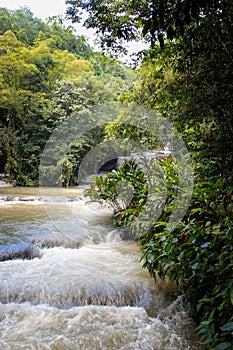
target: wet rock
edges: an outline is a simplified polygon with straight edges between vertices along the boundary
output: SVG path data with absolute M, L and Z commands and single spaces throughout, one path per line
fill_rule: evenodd
M 27 196 L 29 197 L 25 197 L 19 198 L 19 201 L 34 201 L 41 200 L 41 198 L 39 197 Z
M 19 199 L 19 197 L 8 197 L 7 196 L 6 201 L 18 201 Z
M 13 185 L 4 181 L 5 180 L 0 180 L 0 187 L 13 187 Z
M 82 201 L 83 203 L 84 198 L 81 196 L 76 196 L 72 197 L 67 197 L 66 201 L 67 200 L 69 202 L 75 202 L 80 201 L 78 202 Z
M 41 238 L 43 239 L 39 239 L 33 240 L 33 244 L 40 248 L 47 248 L 62 247 L 67 248 L 76 249 L 80 248 L 81 244 L 81 242 L 67 239 L 51 238 Z
M 135 234 L 133 234 L 130 230 L 126 228 L 122 228 L 122 239 L 123 241 L 132 240 L 136 240 L 136 238 Z
M 3 201 L 8 201 L 6 202 L 10 201 L 11 202 L 18 201 L 16 202 L 20 201 L 24 202 L 41 201 L 42 199 L 42 197 L 30 196 L 25 197 L 21 197 L 17 196 L 17 197 L 4 196 L 0 196 L 0 200 Z
M 0 248 L 0 262 L 6 261 L 9 260 L 17 260 L 15 259 L 30 260 L 36 258 L 40 258 L 42 255 L 40 251 L 39 247 L 35 246 L 31 244 L 21 244 L 17 245 L 12 245 Z

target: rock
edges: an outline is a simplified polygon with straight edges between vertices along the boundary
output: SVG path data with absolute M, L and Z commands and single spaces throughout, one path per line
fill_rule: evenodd
M 46 249 L 57 247 L 62 247 L 67 248 L 76 249 L 80 248 L 81 244 L 79 241 L 75 241 L 67 239 L 60 238 L 43 238 L 39 239 L 33 240 L 33 244 L 34 244 L 40 248 L 48 248 Z
M 0 262 L 6 261 L 9 260 L 23 259 L 30 260 L 36 258 L 40 258 L 42 254 L 41 253 L 40 249 L 38 247 L 31 244 L 21 244 L 17 245 L 12 245 L 0 248 Z
M 1 180 L 0 181 L 0 187 L 13 187 L 13 185 L 9 183 L 5 182 L 7 181 Z
M 29 197 L 25 197 L 19 198 L 19 201 L 34 201 L 39 200 L 39 197 L 27 196 Z

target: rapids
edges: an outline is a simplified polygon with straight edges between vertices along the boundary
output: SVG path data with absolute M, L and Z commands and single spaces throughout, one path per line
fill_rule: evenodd
M 111 223 L 111 213 L 88 205 L 84 201 L 81 190 L 76 188 L 63 190 L 63 196 L 48 191 L 48 196 L 41 196 L 39 189 L 25 188 L 0 188 L 0 241 L 0 350 L 34 349 L 89 350 L 136 350 L 141 349 L 150 350 L 201 350 L 200 343 L 193 333 L 195 326 L 190 316 L 189 308 L 177 294 L 176 289 L 169 284 L 158 281 L 156 285 L 146 270 L 142 269 L 140 262 L 140 249 L 125 229 L 115 229 Z

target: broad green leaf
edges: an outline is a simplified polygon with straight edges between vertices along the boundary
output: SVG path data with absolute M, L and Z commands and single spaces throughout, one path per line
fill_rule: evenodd
M 227 342 L 223 342 L 225 343 L 222 343 L 218 345 L 217 344 L 216 350 L 221 350 L 230 349 L 231 347 L 231 343 Z
M 226 331 L 233 331 L 233 322 L 229 322 L 227 323 L 221 327 L 221 330 Z

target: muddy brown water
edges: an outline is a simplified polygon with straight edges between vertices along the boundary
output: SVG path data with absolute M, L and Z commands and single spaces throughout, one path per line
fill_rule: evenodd
M 126 237 L 124 229 L 115 229 L 111 223 L 111 213 L 86 204 L 82 196 L 82 190 L 77 188 L 65 189 L 62 193 L 50 190 L 42 195 L 39 188 L 0 188 L 0 255 L 2 259 L 0 266 L 0 350 L 34 349 L 89 350 L 135 350 L 139 349 L 152 350 L 200 350 L 201 345 L 193 333 L 195 325 L 191 318 L 188 306 L 170 285 L 162 282 L 155 283 L 146 270 L 142 269 L 140 261 L 140 250 L 135 241 Z

